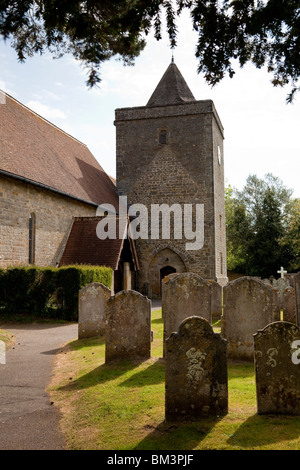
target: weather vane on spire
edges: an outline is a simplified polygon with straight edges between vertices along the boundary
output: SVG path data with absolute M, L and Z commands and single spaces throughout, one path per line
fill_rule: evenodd
M 176 44 L 175 40 L 174 38 L 171 42 L 171 46 L 172 54 L 171 63 L 174 63 L 174 51 Z

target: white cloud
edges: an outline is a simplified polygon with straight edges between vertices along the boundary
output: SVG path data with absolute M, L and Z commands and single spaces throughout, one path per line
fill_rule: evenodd
M 54 119 L 63 119 L 63 120 L 67 118 L 66 114 L 61 110 L 57 108 L 53 108 L 38 101 L 29 101 L 26 105 L 27 107 L 31 109 L 37 113 L 41 116 L 49 120 Z
M 0 90 L 2 90 L 2 91 L 7 93 L 15 97 L 16 97 L 17 93 L 11 89 L 10 90 L 10 86 L 5 82 L 6 81 L 0 80 Z

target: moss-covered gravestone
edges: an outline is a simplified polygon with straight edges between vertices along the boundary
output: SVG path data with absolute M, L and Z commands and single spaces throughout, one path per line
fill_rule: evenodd
M 164 353 L 165 351 L 165 341 L 173 332 L 177 331 L 180 324 L 184 319 L 190 316 L 200 316 L 206 319 L 211 323 L 212 321 L 212 312 L 211 305 L 212 289 L 211 284 L 203 279 L 198 275 L 194 273 L 181 273 L 169 276 L 162 284 L 162 313 L 164 324 Z
M 80 339 L 104 335 L 106 327 L 106 310 L 107 302 L 111 295 L 111 291 L 105 285 L 95 282 L 89 284 L 82 288 L 79 292 L 78 319 L 78 338 Z
M 166 353 L 165 357 L 166 365 L 165 406 L 166 421 L 187 421 L 196 420 L 205 416 L 217 416 L 226 414 L 228 410 L 228 394 L 226 348 L 226 341 L 219 334 L 215 333 L 207 320 L 196 316 L 186 318 L 181 324 L 177 332 L 173 333 L 166 341 Z
M 284 322 L 275 322 L 268 325 L 262 330 L 258 331 L 254 336 L 255 368 L 256 377 L 257 405 L 259 414 L 277 414 L 300 415 L 300 328 L 294 324 L 282 321 Z
M 116 360 L 125 360 L 130 359 L 145 360 L 149 358 L 151 353 L 151 302 L 148 298 L 137 292 L 132 290 L 126 290 L 118 293 L 107 301 L 107 316 L 105 354 L 105 363 Z

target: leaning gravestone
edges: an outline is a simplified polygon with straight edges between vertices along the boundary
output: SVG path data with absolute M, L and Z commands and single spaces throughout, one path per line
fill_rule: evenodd
M 105 362 L 109 362 L 114 360 L 133 359 L 149 359 L 151 350 L 151 302 L 148 298 L 137 292 L 132 290 L 118 292 L 115 296 L 110 298 L 107 303 L 106 347 L 105 354 Z
M 106 304 L 111 295 L 111 290 L 102 284 L 94 282 L 89 284 L 82 288 L 79 292 L 78 315 L 78 339 L 104 335 L 106 326 Z
M 242 277 L 226 285 L 223 289 L 223 303 L 222 336 L 228 340 L 228 356 L 237 359 L 253 359 L 254 346 L 253 343 L 253 335 L 258 329 L 262 329 L 268 324 L 274 321 L 280 320 L 280 312 L 276 300 L 276 295 L 273 289 L 260 280 L 249 277 Z
M 196 420 L 202 417 L 211 415 L 216 416 L 228 413 L 228 394 L 226 348 L 226 342 L 219 334 L 215 333 L 207 320 L 199 317 L 194 316 L 185 319 L 180 325 L 178 331 L 171 334 L 166 343 L 166 350 L 165 361 L 166 365 L 165 380 L 165 413 L 166 421 L 185 421 Z
M 255 366 L 258 414 L 277 414 L 300 415 L 300 328 L 292 323 L 284 322 L 275 322 L 267 326 L 262 330 L 258 331 L 254 336 L 255 360 Z
M 164 348 L 165 346 L 165 340 L 169 337 L 171 333 L 177 331 L 180 324 L 184 319 L 190 316 L 201 316 L 211 323 L 212 319 L 211 310 L 211 285 L 197 274 L 193 273 L 181 273 L 168 276 L 162 283 L 162 316 L 164 323 Z

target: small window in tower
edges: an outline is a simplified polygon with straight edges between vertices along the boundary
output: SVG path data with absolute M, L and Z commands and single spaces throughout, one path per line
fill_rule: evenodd
M 167 131 L 165 130 L 161 130 L 159 134 L 159 143 L 164 145 L 167 144 Z
M 223 253 L 220 253 L 220 273 L 222 276 L 223 272 Z
M 218 164 L 221 165 L 222 161 L 222 156 L 220 147 L 218 145 Z

